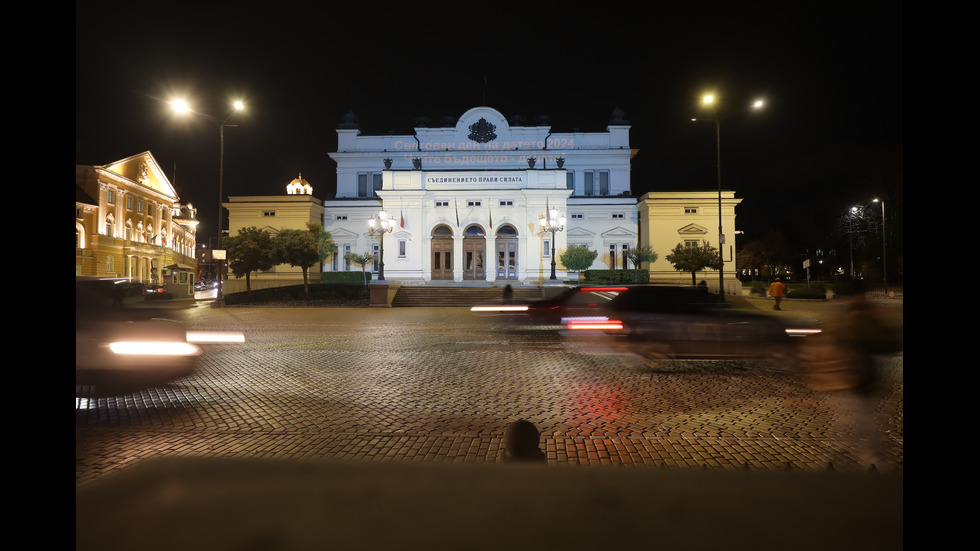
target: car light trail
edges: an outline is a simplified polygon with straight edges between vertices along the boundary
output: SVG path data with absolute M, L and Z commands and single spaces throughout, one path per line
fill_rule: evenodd
M 201 331 L 189 331 L 186 333 L 188 342 L 197 343 L 238 343 L 245 342 L 244 334 L 240 332 L 222 331 L 213 331 L 209 332 Z
M 150 341 L 146 342 L 123 341 L 110 343 L 109 348 L 113 353 L 123 355 L 184 356 L 200 355 L 201 349 L 195 345 L 189 343 L 177 342 L 154 342 Z

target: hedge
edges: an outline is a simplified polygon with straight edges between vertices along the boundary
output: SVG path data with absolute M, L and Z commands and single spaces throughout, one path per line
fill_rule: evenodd
M 581 273 L 582 275 L 581 281 L 584 283 L 620 283 L 624 284 L 635 283 L 649 283 L 649 271 L 644 269 L 636 271 L 631 269 L 617 270 L 606 269 L 604 270 L 588 270 Z

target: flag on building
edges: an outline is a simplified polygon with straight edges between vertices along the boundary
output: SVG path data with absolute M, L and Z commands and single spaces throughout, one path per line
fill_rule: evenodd
M 400 212 L 400 227 L 403 228 L 405 227 L 405 222 L 403 210 L 401 211 Z
M 460 225 L 459 221 L 458 208 L 458 201 L 454 199 L 455 212 L 456 216 L 456 219 L 457 229 Z
M 489 227 L 491 230 L 493 226 L 492 217 L 492 211 L 488 204 L 489 222 Z

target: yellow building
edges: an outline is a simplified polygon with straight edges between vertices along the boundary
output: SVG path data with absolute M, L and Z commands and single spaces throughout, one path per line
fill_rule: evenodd
M 189 284 L 191 294 L 197 269 L 195 254 L 197 221 L 194 206 L 181 204 L 173 186 L 150 152 L 144 152 L 106 165 L 98 166 L 76 166 L 76 275 L 122 277 L 148 284 L 180 284 L 182 289 Z
M 229 228 L 228 236 L 237 236 L 242 228 L 253 227 L 268 231 L 271 236 L 284 229 L 294 229 L 307 230 L 307 223 L 323 224 L 324 203 L 312 195 L 313 187 L 300 175 L 286 186 L 286 195 L 258 196 L 230 196 L 223 206 L 228 210 Z M 278 265 L 267 271 L 253 272 L 249 278 L 252 289 L 259 289 L 299 284 L 303 283 L 302 268 L 287 264 Z M 229 274 L 223 288 L 225 293 L 246 291 L 246 280 Z M 320 266 L 312 266 L 308 271 L 311 282 L 319 283 Z
M 741 295 L 741 283 L 736 276 L 735 251 L 735 208 L 743 200 L 735 197 L 735 192 L 722 190 L 720 203 L 718 191 L 653 192 L 642 195 L 638 203 L 640 245 L 651 247 L 658 255 L 658 260 L 649 266 L 651 282 L 691 285 L 691 274 L 677 271 L 666 258 L 678 244 L 691 245 L 709 244 L 717 249 L 719 245 L 719 206 L 721 207 L 722 235 L 721 253 L 724 259 L 723 281 L 726 294 Z M 704 280 L 713 292 L 717 292 L 719 281 L 718 271 L 709 269 L 697 274 L 698 281 Z

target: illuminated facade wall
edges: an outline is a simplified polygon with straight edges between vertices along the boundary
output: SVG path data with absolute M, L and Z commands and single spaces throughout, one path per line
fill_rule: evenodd
M 232 196 L 223 205 L 229 212 L 229 236 L 238 235 L 240 229 L 248 227 L 263 229 L 274 235 L 283 229 L 295 229 L 306 230 L 309 222 L 318 224 L 322 223 L 324 209 L 321 201 L 313 196 L 313 187 L 300 176 L 284 187 L 286 194 L 274 196 Z M 256 289 L 303 283 L 302 268 L 284 264 L 273 267 L 271 270 L 252 273 L 250 277 L 251 288 Z M 230 274 L 223 290 L 228 293 L 246 290 L 246 283 L 244 278 L 239 279 Z M 311 283 L 319 283 L 319 265 L 308 268 L 308 275 Z
M 717 191 L 653 192 L 645 194 L 639 199 L 638 208 L 641 232 L 640 242 L 651 247 L 659 254 L 658 260 L 650 266 L 652 279 L 663 282 L 672 282 L 686 285 L 691 283 L 691 274 L 677 272 L 666 257 L 679 244 L 709 244 L 717 249 L 719 244 L 719 196 Z M 735 192 L 723 190 L 721 195 L 722 227 L 726 242 L 722 246 L 726 294 L 741 294 L 741 285 L 736 277 L 735 249 L 735 210 L 741 199 L 735 197 Z M 711 289 L 717 290 L 718 272 L 714 270 L 706 270 L 698 275 L 698 279 L 704 279 Z
M 530 125 L 506 120 L 498 110 L 480 106 L 464 113 L 454 124 L 441 127 L 419 125 L 411 135 L 363 136 L 350 116 L 338 129 L 338 150 L 330 155 L 337 164 L 337 197 L 324 202 L 324 226 L 339 247 L 337 256 L 324 270 L 360 270 L 343 262 L 344 252 L 364 253 L 379 250 L 378 239 L 370 233 L 368 223 L 382 208 L 398 221 L 394 232 L 384 236 L 385 279 L 404 282 L 465 281 L 540 283 L 550 278 L 552 233 L 542 232 L 537 220 L 552 208 L 566 218 L 566 229 L 554 235 L 557 259 L 569 244 L 582 244 L 600 253 L 593 267 L 623 267 L 623 253 L 637 244 L 637 199 L 630 194 L 630 166 L 629 125 L 620 113 L 614 113 L 605 132 L 554 132 L 546 122 Z M 563 280 L 568 274 L 558 260 L 557 277 Z
M 196 269 L 195 253 L 197 220 L 194 207 L 180 203 L 176 191 L 151 154 L 146 152 L 104 166 L 76 166 L 76 275 L 122 277 L 145 283 L 163 283 L 165 267 L 178 264 Z

